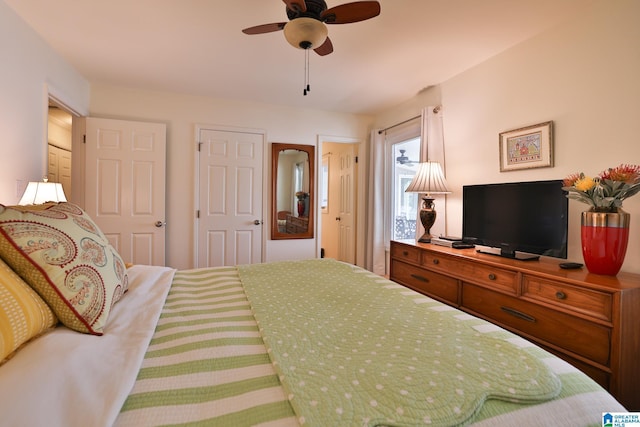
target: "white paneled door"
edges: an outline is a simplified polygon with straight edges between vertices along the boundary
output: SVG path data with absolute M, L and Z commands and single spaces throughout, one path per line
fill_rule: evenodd
M 166 124 L 92 118 L 86 118 L 86 167 L 85 210 L 91 215 L 110 241 L 126 262 L 149 265 L 165 265 L 165 212 Z
M 198 128 L 199 144 L 199 165 L 198 188 L 199 218 L 197 232 L 197 267 L 206 267 L 258 263 L 262 261 L 263 211 L 262 201 L 263 175 L 263 155 L 264 135 L 260 133 L 240 132 Z
M 72 183 L 71 179 L 72 165 L 72 151 L 49 144 L 48 147 L 48 156 L 49 160 L 48 167 L 48 178 L 50 182 L 61 183 L 63 187 L 66 196 L 69 197 L 72 193 L 71 187 Z
M 339 255 L 338 259 L 348 263 L 355 264 L 355 229 L 354 225 L 355 215 L 354 211 L 355 207 L 354 189 L 355 185 L 354 181 L 355 157 L 353 144 L 340 144 L 341 149 L 338 154 L 340 163 L 340 184 L 339 241 Z

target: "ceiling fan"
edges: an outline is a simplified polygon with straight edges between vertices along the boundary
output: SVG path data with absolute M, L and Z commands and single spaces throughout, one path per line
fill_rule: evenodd
M 286 5 L 286 12 L 289 22 L 283 22 L 264 24 L 243 29 L 244 34 L 254 35 L 284 30 L 285 37 L 290 44 L 297 48 L 306 50 L 312 49 L 320 56 L 328 55 L 333 52 L 333 45 L 328 36 L 328 31 L 325 24 L 344 24 L 362 21 L 378 16 L 380 12 L 380 5 L 378 1 L 360 1 L 348 3 L 328 8 L 324 0 L 282 0 Z
M 418 163 L 418 162 L 411 160 L 406 156 L 405 155 L 406 150 L 404 149 L 400 149 L 399 152 L 400 152 L 400 156 L 396 157 L 396 161 L 398 164 L 411 166 L 416 163 Z

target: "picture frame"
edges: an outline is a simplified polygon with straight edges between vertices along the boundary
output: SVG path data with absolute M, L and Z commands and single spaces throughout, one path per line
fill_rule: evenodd
M 499 133 L 500 172 L 536 168 L 553 167 L 553 121 L 545 122 Z

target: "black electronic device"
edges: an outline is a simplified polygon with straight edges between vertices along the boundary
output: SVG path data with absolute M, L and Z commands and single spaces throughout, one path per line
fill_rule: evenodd
M 540 255 L 567 259 L 568 209 L 567 193 L 562 190 L 563 180 L 542 181 L 471 185 L 463 186 L 463 241 L 481 247 L 477 251 L 521 260 L 537 259 Z
M 584 265 L 582 263 L 570 262 L 564 262 L 559 264 L 560 268 L 567 269 L 575 269 L 580 268 Z
M 439 236 L 439 238 L 444 240 L 451 241 L 460 241 L 464 240 L 460 237 L 448 236 Z
M 475 247 L 475 245 L 470 243 L 468 243 L 461 241 L 453 241 L 451 245 L 452 248 L 461 249 L 471 248 Z

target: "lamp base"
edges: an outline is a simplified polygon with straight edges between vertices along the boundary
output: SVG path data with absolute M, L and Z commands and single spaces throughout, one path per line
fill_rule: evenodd
M 435 222 L 436 218 L 436 212 L 434 208 L 434 199 L 427 195 L 423 197 L 423 205 L 420 211 L 420 219 L 422 224 L 424 228 L 424 233 L 418 240 L 418 242 L 423 243 L 430 243 L 432 236 L 430 233 L 431 228 Z
M 431 243 L 432 236 L 430 234 L 424 233 L 418 240 L 418 242 L 423 243 Z

